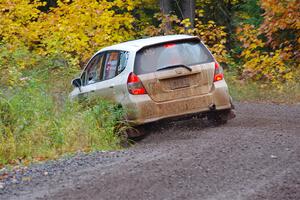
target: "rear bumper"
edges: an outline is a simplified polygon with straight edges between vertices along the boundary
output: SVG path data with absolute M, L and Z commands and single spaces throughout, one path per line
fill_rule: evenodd
M 148 95 L 138 95 L 134 96 L 130 95 L 127 98 L 125 102 L 123 102 L 123 106 L 127 111 L 128 115 L 126 116 L 130 123 L 138 125 L 147 123 L 167 118 L 177 117 L 197 113 L 204 113 L 211 110 L 212 106 L 217 110 L 230 109 L 231 107 L 231 98 L 228 92 L 228 88 L 225 79 L 221 81 L 215 82 L 211 90 L 208 94 L 178 99 L 170 101 L 158 103 L 153 101 Z

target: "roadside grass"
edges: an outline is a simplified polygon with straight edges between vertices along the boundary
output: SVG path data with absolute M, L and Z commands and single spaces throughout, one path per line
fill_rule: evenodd
M 122 138 L 117 134 L 115 129 L 124 114 L 123 110 L 108 102 L 100 99 L 95 99 L 82 103 L 68 101 L 67 94 L 70 90 L 59 88 L 59 81 L 50 87 L 47 81 L 42 82 L 32 79 L 22 86 L 14 88 L 9 95 L 0 94 L 0 167 L 9 164 L 27 164 L 33 161 L 37 161 L 56 158 L 64 154 L 78 151 L 82 151 L 86 152 L 96 150 L 113 150 L 121 148 Z M 53 77 L 47 80 L 53 83 Z
M 226 71 L 225 73 L 225 77 L 229 87 L 230 93 L 234 100 L 240 101 L 263 102 L 282 103 L 289 104 L 293 104 L 300 103 L 300 80 L 296 80 L 291 83 L 286 83 L 279 86 L 269 85 L 258 82 L 250 81 L 238 80 L 234 72 L 230 72 Z
M 21 164 L 26 165 L 32 162 L 58 158 L 64 155 L 69 155 L 78 151 L 88 152 L 96 150 L 114 150 L 122 148 L 121 145 L 124 140 L 121 134 L 116 134 L 118 128 L 123 129 L 128 128 L 128 125 L 122 121 L 125 111 L 106 101 L 99 99 L 93 99 L 82 102 L 69 102 L 68 95 L 71 89 L 70 81 L 76 72 L 70 70 L 58 69 L 54 68 L 39 72 L 28 71 L 28 79 L 22 84 L 18 86 L 0 91 L 0 166 Z M 300 86 L 299 81 L 283 85 L 280 87 L 275 87 L 249 81 L 239 81 L 233 72 L 225 72 L 227 82 L 229 86 L 230 92 L 234 99 L 240 101 L 260 101 L 280 103 L 300 103 Z

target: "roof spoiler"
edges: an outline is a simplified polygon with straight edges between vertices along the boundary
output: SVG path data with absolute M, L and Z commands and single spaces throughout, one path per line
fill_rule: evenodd
M 163 44 L 175 42 L 190 41 L 196 41 L 201 42 L 201 39 L 197 36 L 192 36 L 188 38 L 184 38 L 178 39 L 170 40 L 162 42 L 160 42 L 149 45 L 144 46 L 139 49 L 138 50 L 137 52 L 141 50 L 149 47 L 158 45 Z

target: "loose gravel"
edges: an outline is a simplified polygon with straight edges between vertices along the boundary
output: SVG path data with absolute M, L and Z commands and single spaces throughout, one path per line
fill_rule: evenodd
M 261 103 L 236 103 L 237 117 L 225 125 L 214 127 L 204 120 L 200 119 L 187 119 L 179 121 L 157 123 L 149 128 L 147 137 L 140 141 L 132 147 L 121 151 L 109 152 L 95 152 L 90 154 L 78 153 L 74 156 L 62 158 L 58 160 L 33 165 L 27 168 L 17 168 L 11 171 L 6 169 L 0 170 L 0 199 L 128 199 L 132 200 L 149 199 L 166 199 L 241 200 L 260 200 L 264 199 L 277 200 L 300 200 L 300 105 L 281 105 Z

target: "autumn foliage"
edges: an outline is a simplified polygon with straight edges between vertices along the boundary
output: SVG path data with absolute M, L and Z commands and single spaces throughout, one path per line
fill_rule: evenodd
M 190 23 L 189 19 L 180 20 L 176 15 L 170 15 L 164 16 L 161 14 L 156 14 L 155 17 L 159 21 L 159 25 L 157 26 L 152 25 L 145 28 L 143 34 L 151 36 L 165 35 L 172 34 L 186 34 L 195 35 L 201 38 L 204 43 L 208 46 L 219 62 L 227 62 L 226 57 L 228 54 L 227 50 L 225 46 L 227 40 L 226 39 L 227 34 L 224 26 L 217 26 L 215 22 L 211 20 L 207 22 L 202 21 L 201 17 L 203 16 L 203 12 L 199 11 L 195 20 L 195 27 L 190 29 Z
M 265 11 L 263 15 L 264 17 L 264 21 L 259 30 L 267 37 L 267 44 L 270 44 L 273 49 L 280 48 L 286 48 L 294 54 L 295 58 L 299 59 L 300 55 L 300 6 L 299 1 L 295 0 L 290 1 L 274 0 L 264 0 L 260 2 L 262 7 Z
M 257 35 L 259 35 L 259 30 L 255 29 L 255 27 L 248 24 L 238 29 L 237 34 L 238 34 L 237 38 L 243 43 L 243 50 L 241 53 L 240 57 L 244 63 L 243 67 L 242 74 L 245 78 L 251 78 L 258 81 L 261 80 L 270 81 L 273 83 L 279 83 L 292 80 L 293 76 L 293 70 L 291 67 L 295 65 L 292 62 L 289 66 L 287 63 L 291 58 L 287 52 L 283 51 L 286 49 L 279 49 L 270 52 L 262 50 L 267 46 L 261 39 L 257 38 Z
M 257 90 L 248 90 L 243 87 L 249 83 L 263 89 L 261 97 L 268 98 L 267 92 L 273 95 L 273 91 L 285 91 L 280 95 L 286 98 L 291 97 L 289 102 L 299 102 L 300 86 L 300 5 L 298 0 L 195 0 L 196 16 L 193 27 L 190 19 L 186 19 L 177 1 L 172 1 L 172 12 L 162 15 L 158 0 L 0 0 L 0 165 L 33 159 L 39 160 L 47 158 L 52 158 L 67 152 L 86 151 L 100 149 L 118 149 L 122 138 L 116 135 L 115 127 L 119 126 L 123 111 L 106 102 L 92 102 L 86 105 L 67 102 L 70 89 L 70 82 L 95 52 L 106 46 L 125 41 L 151 36 L 174 34 L 189 34 L 199 36 L 226 70 L 226 78 L 234 98 L 240 95 L 257 94 Z M 46 2 L 56 2 L 51 5 Z M 269 90 L 263 90 L 267 85 Z
M 264 11 L 263 17 L 264 17 L 263 23 L 259 27 L 249 24 L 242 24 L 237 29 L 237 38 L 241 43 L 242 50 L 240 57 L 243 64 L 242 72 L 243 78 L 250 78 L 256 80 L 262 80 L 277 84 L 289 81 L 297 81 L 298 71 L 300 68 L 300 20 L 299 3 L 295 0 L 290 1 L 268 0 L 261 0 L 260 3 L 261 7 Z
M 136 34 L 133 29 L 134 18 L 131 13 L 137 4 L 133 1 L 129 0 L 102 1 L 90 0 L 79 1 L 81 0 L 70 1 L 66 0 L 57 2 L 57 7 L 51 8 L 46 13 L 39 10 L 40 6 L 45 6 L 45 2 L 40 1 L 22 0 L 3 0 L 0 4 L 0 41 L 2 45 L 0 52 L 1 61 L 0 64 L 0 74 L 8 74 L 10 78 L 7 79 L 11 85 L 16 78 L 16 73 L 24 69 L 33 67 L 32 63 L 27 61 L 32 59 L 36 55 L 44 57 L 55 56 L 64 57 L 71 66 L 79 66 L 79 64 L 84 62 L 96 51 L 105 46 L 135 38 Z M 26 59 L 10 56 L 10 58 L 18 65 L 8 66 L 6 60 L 6 54 L 13 54 L 21 49 Z
M 106 0 L 58 0 L 55 7 L 49 7 L 45 1 L 39 0 L 1 0 L 0 5 L 0 82 L 13 86 L 22 77 L 22 73 L 28 69 L 38 68 L 45 63 L 45 58 L 57 58 L 65 60 L 70 67 L 79 69 L 94 52 L 108 45 L 147 36 L 185 33 L 199 36 L 207 45 L 221 63 L 231 66 L 230 70 L 237 70 L 241 79 L 249 79 L 279 84 L 284 82 L 293 80 L 299 68 L 300 52 L 300 23 L 299 0 L 251 0 L 246 2 L 237 0 L 233 1 L 221 0 L 223 1 L 200 0 L 196 1 L 196 13 L 195 26 L 191 28 L 190 19 L 183 19 L 177 12 L 164 16 L 159 12 L 158 2 L 153 0 L 116 0 L 112 1 Z M 237 8 L 252 3 L 261 14 L 262 22 L 252 23 L 247 19 L 253 15 L 252 11 L 241 11 Z

